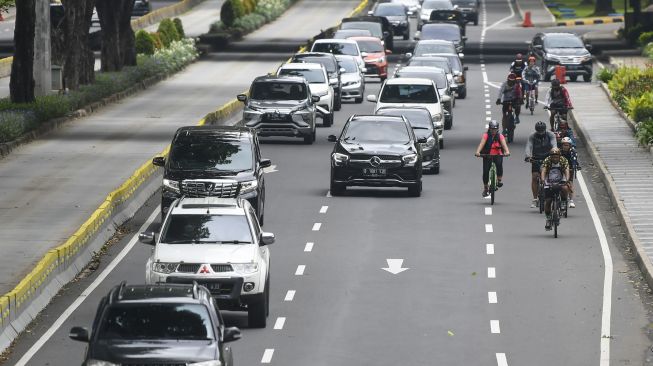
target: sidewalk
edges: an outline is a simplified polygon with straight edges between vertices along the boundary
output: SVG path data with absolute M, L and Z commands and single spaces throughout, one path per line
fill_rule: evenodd
M 524 19 L 525 12 L 531 12 L 531 21 L 535 27 L 548 27 L 556 25 L 556 19 L 546 7 L 542 0 L 516 0 L 516 5 L 522 19 Z
M 605 175 L 604 180 L 619 214 L 635 246 L 635 250 L 642 271 L 650 285 L 653 280 L 653 154 L 639 146 L 627 121 L 622 118 L 598 84 L 570 83 L 567 87 L 574 105 L 573 115 L 578 129 L 583 135 L 590 153 Z

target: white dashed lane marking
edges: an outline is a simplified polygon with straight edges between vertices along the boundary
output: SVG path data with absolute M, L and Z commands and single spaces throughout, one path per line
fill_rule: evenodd
M 312 231 L 319 231 L 320 229 L 322 224 L 320 223 L 314 223 L 313 228 L 312 226 Z
M 496 271 L 495 267 L 488 267 L 488 278 L 496 278 Z
M 291 300 L 292 302 L 296 293 L 296 291 L 294 290 L 288 290 L 284 299 L 284 301 L 290 302 Z
M 488 302 L 491 304 L 495 304 L 498 302 L 497 293 L 495 292 L 488 292 Z
M 275 323 L 274 328 L 276 330 L 282 330 L 285 324 L 286 318 L 284 317 L 278 317 Z
M 485 224 L 485 231 L 489 233 L 493 232 L 493 225 L 491 224 Z
M 508 366 L 508 365 L 505 353 L 496 353 L 497 366 Z
M 314 243 L 312 242 L 307 242 L 304 250 L 306 252 L 311 252 L 313 249 Z
M 486 253 L 489 255 L 493 255 L 494 253 L 495 247 L 494 249 L 494 244 L 486 244 Z
M 298 265 L 297 269 L 296 270 L 295 275 L 300 276 L 302 276 L 304 274 L 306 266 L 304 265 Z
M 329 206 L 322 206 L 320 210 L 320 213 L 325 214 L 323 213 L 327 213 L 328 207 Z
M 491 320 L 490 323 L 491 333 L 494 334 L 500 334 L 500 325 L 499 320 Z
M 271 362 L 274 353 L 274 349 L 266 349 L 261 360 L 261 363 L 268 364 Z
M 485 207 L 485 215 L 492 215 L 492 207 Z

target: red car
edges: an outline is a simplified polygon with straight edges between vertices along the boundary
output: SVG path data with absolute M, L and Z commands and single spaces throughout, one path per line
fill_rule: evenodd
M 386 55 L 393 53 L 389 50 L 386 50 L 381 40 L 375 37 L 350 37 L 349 39 L 356 41 L 358 45 L 364 60 L 366 69 L 365 76 L 378 76 L 382 83 L 387 78 L 388 72 L 388 63 Z

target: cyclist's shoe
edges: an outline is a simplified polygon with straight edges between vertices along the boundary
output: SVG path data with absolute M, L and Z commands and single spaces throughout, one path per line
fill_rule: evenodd
M 552 228 L 552 221 L 550 216 L 547 216 L 546 219 L 545 230 L 550 231 Z
M 537 199 L 533 199 L 530 207 L 533 208 L 537 208 L 539 205 L 539 200 Z
M 497 187 L 502 187 L 503 185 L 504 184 L 500 181 L 497 182 Z
M 569 207 L 571 208 L 575 208 L 576 206 L 573 200 L 569 200 Z
M 482 197 L 484 197 L 484 198 L 489 196 L 490 194 L 488 190 L 489 189 L 484 189 L 482 193 Z

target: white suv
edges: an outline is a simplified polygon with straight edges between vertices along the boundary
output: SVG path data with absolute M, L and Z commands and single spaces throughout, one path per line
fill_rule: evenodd
M 249 327 L 265 327 L 269 308 L 269 273 L 270 253 L 267 245 L 274 243 L 274 234 L 263 232 L 259 225 L 255 211 L 248 201 L 240 199 L 231 199 L 211 197 L 199 198 L 190 198 L 182 197 L 173 203 L 163 223 L 160 235 L 151 232 L 141 233 L 139 238 L 142 243 L 155 245 L 146 265 L 146 284 L 171 283 L 197 283 L 206 287 L 211 293 L 222 310 L 248 311 Z
M 323 124 L 326 128 L 333 124 L 334 114 L 333 116 L 334 92 L 333 88 L 329 83 L 329 77 L 323 65 L 315 63 L 288 63 L 282 65 L 277 72 L 277 76 L 292 76 L 304 78 L 309 84 L 311 95 L 321 98 L 317 104 L 319 114 L 322 118 Z
M 334 39 L 319 39 L 314 42 L 310 52 L 316 52 L 331 53 L 335 55 L 345 55 L 354 56 L 358 63 L 360 70 L 364 72 L 365 64 L 361 51 L 357 42 L 352 40 Z

